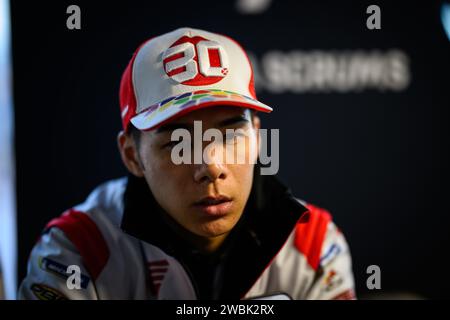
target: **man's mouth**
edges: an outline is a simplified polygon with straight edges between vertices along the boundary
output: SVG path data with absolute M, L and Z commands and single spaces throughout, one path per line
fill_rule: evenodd
M 212 216 L 220 216 L 228 214 L 230 212 L 233 202 L 233 201 L 230 197 L 219 195 L 221 196 L 209 196 L 202 199 L 194 203 L 194 207 L 200 209 L 202 213 Z

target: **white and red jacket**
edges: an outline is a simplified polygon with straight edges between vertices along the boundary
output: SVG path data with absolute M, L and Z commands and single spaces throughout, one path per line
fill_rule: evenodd
M 218 299 L 250 299 L 284 292 L 293 299 L 354 299 L 354 283 L 349 248 L 343 235 L 331 220 L 329 212 L 298 200 L 274 177 L 256 175 L 253 189 L 243 216 L 221 249 L 212 256 L 202 255 L 176 236 L 161 218 L 162 211 L 155 201 L 144 180 L 131 177 L 106 182 L 93 191 L 85 202 L 69 210 L 49 223 L 32 251 L 29 259 L 28 272 L 19 289 L 19 299 Z M 73 270 L 68 271 L 68 267 L 74 265 L 80 268 L 78 289 L 67 284 L 73 282 Z

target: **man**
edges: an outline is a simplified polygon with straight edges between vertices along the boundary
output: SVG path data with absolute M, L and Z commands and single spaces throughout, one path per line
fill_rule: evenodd
M 260 121 L 256 112 L 271 112 L 270 107 L 256 100 L 251 65 L 243 49 L 233 40 L 225 36 L 190 28 L 182 28 L 149 40 L 138 48 L 123 74 L 120 91 L 120 101 L 123 129 L 118 136 L 118 145 L 123 162 L 130 173 L 128 178 L 107 182 L 96 189 L 85 202 L 69 210 L 48 224 L 30 256 L 28 273 L 19 290 L 19 297 L 28 299 L 250 299 L 267 296 L 298 299 L 354 299 L 350 253 L 345 240 L 327 212 L 298 200 L 273 176 L 261 174 L 261 167 L 255 164 L 260 148 Z M 240 155 L 245 161 L 235 161 Z

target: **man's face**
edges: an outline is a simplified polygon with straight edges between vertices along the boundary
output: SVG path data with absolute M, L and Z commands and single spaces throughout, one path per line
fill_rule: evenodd
M 259 119 L 247 109 L 235 107 L 213 107 L 194 111 L 163 126 L 158 129 L 147 132 L 142 132 L 139 146 L 137 150 L 142 173 L 160 206 L 180 225 L 190 232 L 202 237 L 211 238 L 227 234 L 235 226 L 242 214 L 250 193 L 253 181 L 253 170 L 258 151 L 258 139 Z M 195 138 L 200 140 L 202 158 L 201 163 L 194 164 L 174 164 L 172 150 L 179 142 L 171 140 L 172 132 L 178 128 L 186 128 L 191 134 L 192 146 Z M 223 137 L 223 143 L 202 142 L 202 137 L 194 137 L 194 121 L 201 121 L 203 133 L 208 129 L 213 128 L 220 130 Z M 226 129 L 241 129 L 245 134 L 231 135 L 226 133 Z M 237 157 L 232 162 L 224 156 L 234 151 Z M 236 161 L 239 156 L 245 155 L 245 164 Z M 194 159 L 194 148 L 192 148 L 192 163 Z

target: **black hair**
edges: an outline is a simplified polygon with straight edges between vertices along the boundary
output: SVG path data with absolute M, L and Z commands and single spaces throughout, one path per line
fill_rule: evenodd
M 128 134 L 131 136 L 135 143 L 137 147 L 138 148 L 139 148 L 141 137 L 141 131 L 134 126 L 134 125 L 130 123 L 129 126 L 128 130 Z

